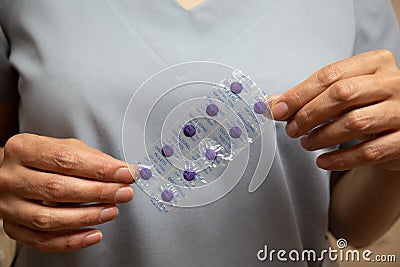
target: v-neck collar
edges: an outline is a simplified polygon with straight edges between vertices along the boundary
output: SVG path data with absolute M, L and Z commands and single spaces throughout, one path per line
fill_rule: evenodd
M 202 0 L 199 2 L 195 4 L 191 4 L 185 3 L 184 2 L 184 1 L 185 0 L 181 0 L 182 1 L 180 4 L 180 1 L 180 0 L 176 0 L 172 0 L 177 3 L 180 7 L 189 12 L 196 8 L 197 7 L 205 3 L 208 0 Z
M 180 62 L 202 60 L 213 60 L 214 55 L 229 44 L 233 42 L 264 15 L 279 0 L 252 0 L 243 5 L 242 0 L 206 0 L 189 11 L 183 8 L 174 0 L 165 1 L 153 0 L 142 1 L 122 0 L 107 0 L 119 19 L 123 20 L 123 24 L 130 28 L 129 32 L 146 44 L 159 56 L 166 66 L 175 64 Z

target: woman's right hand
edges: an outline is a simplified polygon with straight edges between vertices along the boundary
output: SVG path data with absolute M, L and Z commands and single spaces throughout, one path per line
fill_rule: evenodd
M 30 134 L 19 134 L 10 138 L 4 148 L 4 159 L 0 166 L 0 214 L 4 221 L 4 229 L 11 238 L 42 251 L 68 251 L 81 249 L 98 243 L 103 238 L 100 230 L 92 228 L 77 229 L 84 227 L 96 225 L 110 221 L 116 218 L 118 214 L 117 203 L 125 203 L 133 199 L 133 190 L 129 184 L 133 183 L 133 178 L 125 162 L 121 161 L 90 147 L 78 139 L 58 139 Z M 130 166 L 132 172 L 136 171 L 135 166 Z

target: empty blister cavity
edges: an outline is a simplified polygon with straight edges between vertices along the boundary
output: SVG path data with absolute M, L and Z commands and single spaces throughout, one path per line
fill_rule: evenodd
M 146 81 L 142 85 L 133 95 L 126 110 L 123 127 L 123 146 L 126 163 L 139 165 L 135 176 L 136 183 L 150 198 L 154 206 L 161 211 L 166 212 L 173 207 L 194 207 L 204 205 L 217 200 L 227 194 L 240 180 L 246 168 L 253 141 L 260 138 L 263 151 L 263 165 L 259 164 L 249 186 L 249 191 L 253 191 L 261 185 L 267 175 L 272 163 L 276 145 L 275 128 L 270 110 L 266 103 L 268 99 L 266 94 L 246 75 L 239 71 L 222 64 L 207 62 L 192 62 L 174 66 L 157 73 Z

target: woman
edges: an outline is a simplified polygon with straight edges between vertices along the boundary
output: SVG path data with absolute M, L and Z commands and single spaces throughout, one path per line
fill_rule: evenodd
M 1 5 L 1 123 L 4 157 L 0 170 L 0 212 L 8 235 L 24 244 L 16 257 L 15 266 L 250 266 L 267 263 L 257 260 L 257 252 L 265 246 L 275 249 L 312 249 L 320 251 L 329 247 L 325 234 L 329 227 L 337 236 L 346 238 L 355 245 L 362 246 L 377 239 L 399 215 L 400 180 L 399 175 L 399 72 L 393 54 L 387 51 L 370 52 L 351 58 L 354 54 L 377 49 L 388 49 L 400 57 L 399 32 L 389 2 L 383 1 L 252 1 L 248 2 L 207 0 L 188 12 L 174 1 L 2 1 Z M 122 161 L 120 138 L 122 117 L 132 91 L 150 75 L 170 65 L 191 60 L 213 60 L 243 69 L 263 88 L 275 96 L 271 107 L 276 118 L 289 123 L 277 122 L 278 146 L 274 163 L 266 183 L 254 194 L 247 194 L 246 183 L 241 183 L 224 198 L 208 206 L 192 209 L 178 209 L 173 215 L 161 216 L 140 190 L 136 190 L 135 200 L 117 208 L 116 204 L 129 202 L 134 196 L 130 184 L 133 180 Z M 365 141 L 347 150 L 337 150 L 327 155 L 316 158 L 339 144 L 358 139 Z M 289 262 L 294 266 L 319 266 L 321 262 Z M 74 206 L 54 203 L 78 203 L 100 202 L 96 205 Z M 304 135 L 328 119 L 333 122 L 309 134 Z M 331 174 L 337 178 L 330 189 L 328 180 Z M 274 260 L 271 267 L 290 263 Z M 115 219 L 119 211 L 120 217 L 111 223 L 97 225 Z M 93 224 L 95 228 L 75 230 Z M 342 61 L 324 68 L 328 63 Z M 296 138 L 305 135 L 300 142 Z

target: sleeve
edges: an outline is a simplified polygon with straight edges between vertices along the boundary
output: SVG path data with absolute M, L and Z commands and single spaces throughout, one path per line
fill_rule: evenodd
M 356 36 L 354 48 L 354 55 L 371 50 L 386 49 L 391 51 L 396 57 L 398 62 L 400 62 L 400 32 L 398 23 L 391 3 L 389 0 L 354 0 L 355 15 L 356 23 Z
M 4 33 L 2 25 L 0 23 L 0 83 L 0 103 L 7 103 L 14 102 L 18 101 L 18 92 L 17 85 L 18 77 L 16 72 L 11 66 L 9 61 L 10 47 L 9 43 Z

